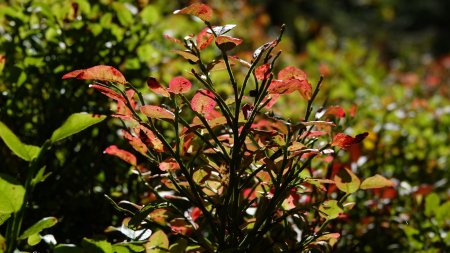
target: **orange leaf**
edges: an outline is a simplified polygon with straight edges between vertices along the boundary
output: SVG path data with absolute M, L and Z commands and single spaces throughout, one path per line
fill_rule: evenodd
M 263 80 L 268 79 L 271 73 L 270 68 L 270 64 L 268 63 L 266 64 L 264 64 L 255 69 L 255 75 L 258 80 Z
M 127 82 L 125 78 L 121 72 L 115 68 L 111 66 L 103 65 L 99 65 L 86 69 L 76 70 L 68 73 L 63 76 L 62 79 L 74 78 L 84 80 L 96 80 L 114 82 L 122 84 L 126 84 Z
M 122 130 L 122 133 L 124 137 L 133 148 L 140 153 L 145 156 L 147 153 L 148 149 L 145 143 L 139 138 L 132 135 L 128 132 L 124 130 Z
M 297 68 L 292 66 L 289 66 L 279 71 L 278 75 L 278 79 L 283 80 L 297 79 L 302 80 L 306 80 L 307 78 L 306 73 L 303 71 Z
M 170 80 L 169 85 L 168 91 L 175 94 L 185 93 L 189 91 L 190 90 L 192 85 L 190 81 L 184 77 L 178 76 L 179 77 L 174 77 L 174 78 Z
M 180 167 L 176 160 L 174 158 L 170 158 L 165 160 L 159 164 L 159 167 L 161 171 L 172 171 L 180 169 Z
M 339 106 L 331 106 L 327 108 L 325 115 L 333 115 L 339 118 L 343 118 L 346 115 L 344 110 Z
M 208 33 L 209 28 L 204 28 L 197 36 L 196 40 L 198 49 L 202 50 L 203 49 L 207 47 L 213 41 L 214 37 L 214 35 L 210 33 Z
M 163 144 L 160 139 L 157 138 L 153 132 L 149 129 L 142 125 L 139 125 L 134 129 L 136 133 L 140 138 L 140 139 L 144 139 L 143 142 L 149 145 L 158 152 L 162 152 L 164 151 L 164 147 Z
M 199 3 L 195 3 L 191 5 L 180 10 L 176 10 L 173 14 L 186 14 L 195 16 L 199 18 L 204 21 L 210 21 L 212 18 L 213 12 L 211 8 L 208 5 Z
M 116 156 L 128 163 L 134 166 L 136 166 L 137 162 L 137 160 L 135 156 L 131 153 L 125 150 L 120 149 L 116 146 L 114 145 L 112 145 L 110 146 L 104 150 L 104 153 L 107 154 Z
M 149 77 L 147 80 L 147 84 L 150 90 L 151 90 L 156 93 L 156 94 L 161 95 L 165 97 L 169 97 L 170 95 L 168 91 L 154 78 L 153 77 Z
M 149 105 L 145 105 L 140 107 L 140 111 L 145 115 L 151 118 L 162 119 L 167 119 L 174 120 L 175 116 L 172 112 L 163 108 L 158 106 Z
M 350 148 L 353 144 L 356 144 L 362 141 L 368 134 L 366 131 L 365 133 L 359 134 L 355 136 L 355 138 L 352 137 L 342 133 L 339 133 L 335 135 L 331 144 L 332 146 L 336 146 L 342 148 L 342 149 L 346 149 Z

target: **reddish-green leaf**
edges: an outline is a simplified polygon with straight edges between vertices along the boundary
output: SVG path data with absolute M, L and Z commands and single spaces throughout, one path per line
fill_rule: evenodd
M 94 80 L 107 81 L 114 82 L 122 84 L 126 84 L 127 82 L 125 78 L 121 72 L 115 68 L 111 66 L 103 65 L 99 65 L 86 69 L 76 70 L 68 73 L 63 76 L 62 79 L 74 78 L 84 80 Z
M 224 35 L 219 35 L 216 39 L 216 43 L 221 50 L 226 51 L 230 50 L 239 45 L 242 43 L 242 39 Z
M 166 234 L 161 230 L 158 230 L 152 234 L 148 240 L 148 242 L 144 244 L 146 253 L 157 253 L 168 252 L 169 244 L 169 240 Z
M 176 10 L 173 14 L 186 14 L 195 16 L 199 18 L 204 21 L 210 21 L 212 18 L 213 12 L 211 8 L 208 5 L 199 3 L 195 3 L 191 5 L 180 10 Z
M 193 110 L 204 115 L 209 119 L 208 115 L 213 111 L 215 106 L 216 106 L 216 101 L 214 100 L 214 96 L 212 92 L 208 90 L 204 89 L 201 89 L 195 94 L 191 101 L 191 106 Z
M 190 90 L 192 85 L 190 81 L 184 77 L 178 76 L 179 77 L 175 77 L 170 80 L 169 85 L 168 91 L 175 94 L 185 93 L 189 91 Z
M 173 37 L 169 35 L 165 34 L 163 36 L 170 41 L 177 44 L 182 45 L 184 44 L 180 41 L 180 40 Z
M 214 38 L 214 35 L 210 33 L 208 33 L 209 28 L 204 28 L 197 36 L 196 41 L 197 43 L 197 47 L 201 50 L 205 48 L 209 45 L 210 45 Z
M 319 208 L 319 212 L 320 216 L 329 220 L 337 218 L 342 212 L 343 214 L 343 210 L 339 205 L 337 200 L 327 200 L 321 204 Z
M 355 138 L 352 137 L 342 133 L 339 133 L 335 135 L 331 144 L 332 146 L 336 146 L 341 148 L 343 149 L 347 149 L 351 147 L 351 146 L 360 142 L 369 134 L 366 131 L 365 133 L 359 134 L 355 136 Z
M 104 153 L 107 154 L 116 156 L 128 163 L 134 166 L 136 166 L 137 162 L 137 160 L 135 156 L 131 153 L 125 150 L 120 149 L 116 146 L 114 145 L 112 145 L 110 146 L 104 150 Z
M 177 161 L 173 158 L 168 158 L 159 164 L 159 166 L 160 170 L 165 171 L 174 171 L 180 169 L 180 167 Z
M 392 181 L 378 174 L 377 175 L 367 178 L 361 183 L 361 189 L 370 189 L 387 187 L 391 187 L 395 185 L 396 184 Z
M 147 80 L 147 84 L 150 90 L 151 90 L 156 93 L 156 94 L 161 95 L 165 97 L 169 97 L 170 95 L 168 91 L 154 78 L 153 77 L 149 77 Z
M 270 64 L 268 63 L 266 64 L 264 64 L 255 69 L 255 75 L 258 80 L 264 80 L 269 78 L 271 73 L 270 68 Z
M 170 221 L 170 227 L 173 233 L 177 234 L 188 235 L 192 232 L 192 225 L 189 223 L 183 218 L 176 218 Z
M 163 108 L 158 106 L 149 105 L 145 105 L 140 107 L 140 111 L 145 115 L 151 118 L 162 119 L 167 119 L 174 120 L 175 116 L 172 112 Z
M 334 178 L 335 183 L 338 189 L 344 192 L 348 193 L 352 193 L 357 191 L 358 190 L 361 183 L 360 179 L 350 170 L 346 168 L 343 168 L 338 171 Z

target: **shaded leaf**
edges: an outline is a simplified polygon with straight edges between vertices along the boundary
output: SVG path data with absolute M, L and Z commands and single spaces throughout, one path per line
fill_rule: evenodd
M 125 150 L 119 149 L 116 145 L 112 145 L 110 146 L 104 150 L 104 153 L 107 154 L 116 156 L 128 163 L 134 166 L 136 166 L 137 162 L 137 160 L 135 156 L 131 153 Z
M 180 167 L 177 161 L 173 158 L 169 158 L 163 161 L 159 164 L 159 167 L 161 171 L 174 171 L 180 169 Z
M 126 103 L 126 99 L 120 94 L 116 92 L 111 89 L 100 85 L 94 84 L 90 84 L 89 87 L 97 90 L 108 97 L 113 99 L 117 101 L 121 101 L 124 103 Z
M 178 39 L 172 37 L 169 35 L 165 34 L 163 35 L 166 39 L 170 40 L 170 41 L 180 45 L 183 45 L 183 43 Z
M 174 11 L 174 14 L 183 14 L 192 15 L 197 17 L 204 21 L 210 21 L 212 18 L 213 12 L 211 8 L 208 5 L 199 3 L 195 3 L 191 5 L 180 10 L 178 10 Z
M 186 222 L 184 218 L 177 218 L 170 221 L 170 227 L 173 233 L 177 234 L 188 235 L 190 234 L 192 230 L 192 226 L 190 223 Z
M 179 77 L 175 77 L 170 80 L 169 85 L 168 91 L 175 94 L 185 93 L 189 91 L 190 90 L 192 86 L 191 82 L 187 79 L 181 76 L 177 76 Z
M 149 77 L 147 80 L 147 85 L 149 88 L 151 90 L 156 93 L 156 94 L 161 95 L 165 97 L 169 97 L 170 95 L 168 91 L 154 78 L 153 77 Z
M 4 123 L 0 121 L 0 137 L 5 143 L 8 148 L 15 154 L 21 158 L 26 161 L 30 161 L 37 157 L 40 151 L 40 148 L 36 146 L 24 144 L 20 140 Z
M 54 253 L 84 253 L 83 249 L 72 244 L 58 244 L 53 250 Z
M 112 245 L 107 241 L 105 240 L 93 239 L 83 238 L 83 240 L 81 244 L 85 252 L 94 253 L 113 253 Z
M 163 152 L 164 150 L 164 146 L 161 140 L 157 138 L 153 132 L 149 129 L 142 125 L 138 125 L 135 129 L 135 131 L 139 136 L 142 141 L 143 138 L 143 142 L 151 146 L 155 151 L 159 152 Z M 145 137 L 141 134 L 141 132 L 144 133 Z
M 200 59 L 199 58 L 191 52 L 187 50 L 170 50 L 173 52 L 180 55 L 181 56 L 186 59 L 191 61 L 195 63 L 196 62 Z
M 175 116 L 172 112 L 161 107 L 152 105 L 145 105 L 140 107 L 140 111 L 145 115 L 151 118 L 162 119 L 167 119 L 174 120 Z
M 212 92 L 208 90 L 204 89 L 200 89 L 202 90 L 197 91 L 195 95 L 193 97 L 191 101 L 191 106 L 193 110 L 201 114 L 205 115 L 207 119 L 210 119 L 209 115 L 211 111 L 213 111 L 216 105 L 216 101 L 214 100 L 214 96 Z
M 70 136 L 75 134 L 81 131 L 106 119 L 106 115 L 98 115 L 83 113 L 74 113 L 68 117 L 64 123 L 57 129 L 53 133 L 50 139 L 53 142 L 59 141 Z
M 148 149 L 145 143 L 139 138 L 132 135 L 127 131 L 126 130 L 122 130 L 122 133 L 124 137 L 133 148 L 140 153 L 146 157 Z
M 343 168 L 338 171 L 334 178 L 335 183 L 338 189 L 344 192 L 348 193 L 352 193 L 357 191 L 358 190 L 361 183 L 360 179 L 350 170 L 346 168 Z
M 24 200 L 25 192 L 25 188 L 21 185 L 14 179 L 9 176 L 4 174 L 0 174 L 0 214 L 8 214 L 18 212 L 21 208 L 23 204 Z
M 424 212 L 426 216 L 431 217 L 438 209 L 440 204 L 440 200 L 439 196 L 435 193 L 434 192 L 430 194 L 425 198 L 425 212 Z
M 86 69 L 76 70 L 68 73 L 63 76 L 62 79 L 74 78 L 84 80 L 92 80 L 107 81 L 114 82 L 122 84 L 126 84 L 127 82 L 125 78 L 121 72 L 115 68 L 111 66 L 103 65 L 99 65 Z
M 395 184 L 393 181 L 389 180 L 382 176 L 378 174 L 377 175 L 367 178 L 362 182 L 360 188 L 363 189 L 370 189 L 387 187 L 391 187 L 395 185 Z
M 35 234 L 37 234 L 41 232 L 43 230 L 52 227 L 58 222 L 57 218 L 53 217 L 46 217 L 37 222 L 33 225 L 24 231 L 22 234 L 19 238 L 20 239 L 25 239 Z

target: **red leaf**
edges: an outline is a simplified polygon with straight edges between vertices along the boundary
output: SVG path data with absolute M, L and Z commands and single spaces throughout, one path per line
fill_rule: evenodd
M 62 79 L 74 78 L 84 80 L 94 80 L 107 81 L 114 82 L 122 84 L 126 84 L 127 82 L 125 78 L 121 72 L 115 68 L 111 66 L 103 65 L 99 65 L 86 69 L 76 70 L 68 73 L 63 76 Z
M 170 36 L 171 35 L 164 34 L 163 36 L 170 41 L 177 44 L 182 45 L 184 44 L 180 41 L 180 40 Z
M 190 81 L 184 77 L 178 76 L 179 77 L 174 77 L 174 78 L 170 80 L 169 85 L 168 91 L 175 94 L 185 93 L 189 91 L 190 90 L 192 85 Z
M 242 106 L 242 111 L 245 119 L 248 120 L 249 117 L 254 109 L 254 106 L 248 104 L 244 104 L 246 105 Z
M 120 149 L 116 146 L 114 145 L 112 145 L 110 146 L 104 150 L 104 153 L 107 154 L 116 156 L 128 163 L 134 166 L 136 166 L 137 162 L 137 160 L 135 156 L 131 153 L 125 150 Z
M 297 90 L 297 87 L 291 83 L 287 81 L 276 80 L 272 80 L 272 81 L 269 86 L 268 89 L 269 94 L 289 94 Z
M 263 80 L 268 79 L 271 73 L 270 68 L 270 64 L 268 63 L 266 64 L 264 64 L 255 69 L 255 75 L 258 80 Z
M 191 215 L 193 221 L 195 222 L 199 217 L 203 215 L 203 214 L 200 208 L 196 207 L 195 206 L 192 210 Z
M 180 169 L 180 167 L 179 165 L 174 158 L 170 158 L 165 160 L 159 164 L 159 167 L 161 171 L 174 171 Z
M 116 92 L 111 89 L 100 85 L 92 84 L 88 86 L 91 88 L 93 88 L 99 91 L 103 94 L 117 101 L 121 101 L 121 102 L 125 103 L 126 101 L 122 95 Z
M 140 107 L 140 111 L 145 115 L 151 118 L 162 119 L 167 119 L 174 120 L 175 116 L 172 112 L 163 108 L 158 106 L 149 105 L 145 105 Z
M 164 151 L 164 147 L 163 144 L 160 139 L 157 138 L 153 132 L 149 129 L 142 125 L 139 125 L 134 129 L 136 133 L 140 138 L 141 140 L 144 139 L 143 142 L 149 145 L 158 152 L 162 152 Z M 140 133 L 142 132 L 143 134 Z
M 237 46 L 241 44 L 243 40 L 239 38 L 235 38 L 230 36 L 223 35 L 219 35 L 216 39 L 216 43 L 221 50 L 226 51 L 230 50 Z
M 180 10 L 176 10 L 173 14 L 184 14 L 193 15 L 199 18 L 204 21 L 211 21 L 213 12 L 211 8 L 205 4 L 197 3 L 195 3 L 191 5 Z
M 214 35 L 210 33 L 208 33 L 209 28 L 204 28 L 197 36 L 196 40 L 197 44 L 197 47 L 201 50 L 207 47 L 213 41 L 214 37 Z
M 307 76 L 305 72 L 297 68 L 292 66 L 289 66 L 281 70 L 280 71 L 278 74 L 278 79 L 283 80 L 297 79 L 302 80 L 306 80 L 307 78 Z
M 333 115 L 339 118 L 343 118 L 346 115 L 344 110 L 339 106 L 331 106 L 327 108 L 325 115 Z
M 154 78 L 153 77 L 149 77 L 147 80 L 147 84 L 150 90 L 151 90 L 156 93 L 156 94 L 161 95 L 165 97 L 169 97 L 170 95 L 168 91 Z
M 117 113 L 120 114 L 128 116 L 132 116 L 133 115 L 129 108 L 126 106 L 124 101 L 120 100 L 119 100 L 117 104 Z M 130 89 L 128 90 L 125 91 L 125 92 L 129 101 L 130 101 L 131 106 L 134 110 L 136 107 L 136 102 L 134 99 L 135 91 Z
M 214 96 L 212 92 L 208 90 L 204 89 L 201 89 L 194 95 L 191 101 L 191 106 L 193 110 L 204 115 L 207 119 L 211 119 L 207 116 L 213 111 L 215 106 L 216 106 L 216 101 L 214 100 Z
M 355 138 L 352 137 L 342 133 L 339 133 L 335 135 L 331 144 L 332 146 L 336 146 L 341 148 L 343 149 L 347 149 L 351 147 L 354 144 L 360 143 L 368 134 L 366 131 L 365 133 L 359 134 L 355 136 Z
M 170 227 L 173 233 L 176 234 L 180 234 L 185 235 L 187 236 L 191 234 L 192 230 L 192 225 L 185 221 L 185 219 L 181 218 L 176 218 L 170 221 Z

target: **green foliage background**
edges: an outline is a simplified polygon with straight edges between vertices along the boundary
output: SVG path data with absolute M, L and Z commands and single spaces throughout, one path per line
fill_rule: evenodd
M 369 131 L 370 135 L 362 148 L 362 156 L 356 161 L 349 157 L 349 164 L 362 176 L 381 173 L 398 181 L 394 199 L 378 193 L 360 193 L 349 221 L 332 224 L 343 233 L 336 251 L 347 252 L 350 247 L 357 252 L 409 252 L 413 251 L 436 252 L 449 246 L 449 219 L 431 211 L 432 203 L 427 205 L 425 188 L 437 193 L 438 204 L 434 203 L 435 210 L 449 201 L 449 141 L 450 123 L 449 82 L 450 66 L 448 35 L 449 18 L 444 11 L 450 8 L 448 1 L 335 1 L 331 0 L 309 1 L 246 1 L 207 1 L 216 12 L 217 21 L 239 24 L 234 35 L 244 38 L 243 51 L 250 50 L 273 38 L 280 24 L 287 23 L 289 36 L 281 45 L 284 52 L 282 64 L 298 66 L 306 71 L 313 82 L 322 74 L 326 76 L 324 104 L 339 104 L 347 110 L 354 104 L 358 105 L 358 113 L 349 132 Z M 200 23 L 187 22 L 190 18 L 170 15 L 173 11 L 187 5 L 187 1 L 134 1 L 84 0 L 62 1 L 50 0 L 22 1 L 0 1 L 0 55 L 5 57 L 4 67 L 0 61 L 0 119 L 28 144 L 41 144 L 69 114 L 82 111 L 108 114 L 109 103 L 105 98 L 77 81 L 61 81 L 62 74 L 72 70 L 103 64 L 117 66 L 130 81 L 145 90 L 145 77 L 153 76 L 166 83 L 172 76 L 181 74 L 190 67 L 169 51 L 174 45 L 163 38 L 162 33 L 180 37 L 199 31 Z M 142 186 L 128 169 L 113 159 L 102 155 L 104 147 L 122 142 L 117 138 L 115 122 L 108 121 L 64 142 L 54 149 L 54 156 L 47 158 L 48 170 L 54 173 L 35 191 L 33 204 L 25 222 L 25 228 L 46 215 L 60 218 L 61 222 L 50 231 L 59 242 L 79 243 L 82 238 L 101 234 L 107 226 L 119 221 L 103 194 L 138 201 L 143 193 Z M 13 156 L 4 144 L 0 144 L 0 171 L 23 179 L 27 166 Z M 289 106 L 293 118 L 303 105 L 293 104 L 297 98 L 289 97 L 279 107 Z

